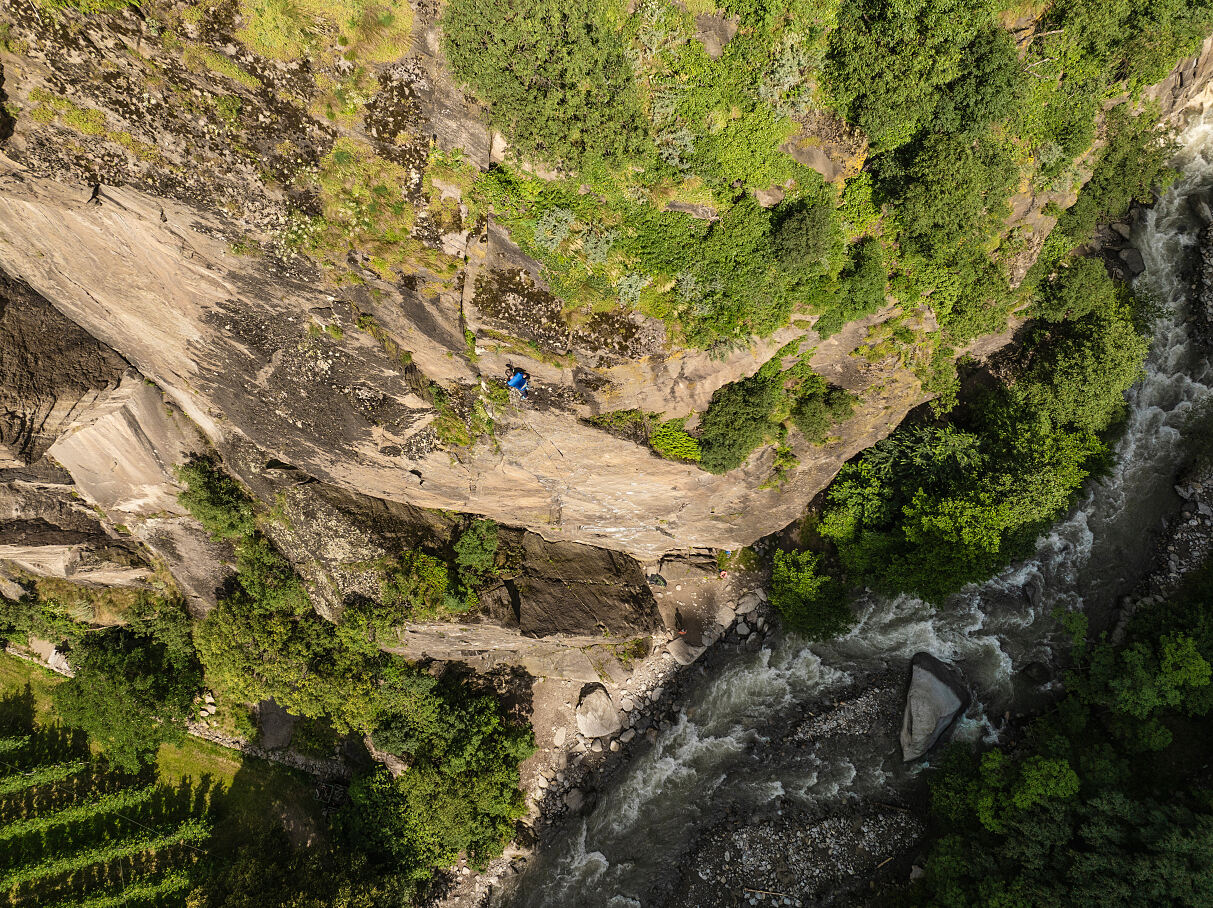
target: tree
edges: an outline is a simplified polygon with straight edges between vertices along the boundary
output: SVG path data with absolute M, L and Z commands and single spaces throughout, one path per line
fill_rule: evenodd
M 854 620 L 842 586 L 828 575 L 819 573 L 821 556 L 808 551 L 797 553 L 777 550 L 774 555 L 772 572 L 771 601 L 789 627 L 814 640 L 828 639 L 846 631 Z
M 786 273 L 808 276 L 827 272 L 832 259 L 837 256 L 844 240 L 834 207 L 825 200 L 798 199 L 783 204 L 777 212 L 771 237 L 780 266 Z
M 582 167 L 599 160 L 617 162 L 635 152 L 647 138 L 647 129 L 635 92 L 631 70 L 619 32 L 604 21 L 603 11 L 595 0 L 452 0 L 443 13 L 443 50 L 456 76 L 489 106 L 489 116 L 520 152 L 550 162 Z
M 63 722 L 82 729 L 103 748 L 109 761 L 133 773 L 144 762 L 153 761 L 160 744 L 182 739 L 194 698 L 201 688 L 201 670 L 191 647 L 118 627 L 87 634 L 69 655 L 75 676 L 54 690 L 54 702 Z
M 1117 301 L 1116 287 L 1099 257 L 1079 257 L 1040 287 L 1034 312 L 1039 317 L 1051 322 L 1077 320 L 1096 312 L 1105 312 L 1115 308 Z

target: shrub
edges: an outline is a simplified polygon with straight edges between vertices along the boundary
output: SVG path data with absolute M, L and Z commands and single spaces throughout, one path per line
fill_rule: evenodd
M 232 541 L 251 535 L 255 529 L 255 521 L 251 502 L 240 485 L 220 468 L 214 459 L 207 457 L 197 457 L 176 469 L 177 477 L 187 488 L 178 495 L 178 500 L 203 526 L 214 538 Z
M 649 445 L 660 455 L 668 459 L 695 462 L 701 461 L 702 452 L 699 442 L 684 430 L 685 418 L 679 418 L 663 422 L 654 428 L 648 439 Z
M 479 589 L 499 573 L 495 562 L 499 545 L 498 526 L 495 521 L 488 519 L 475 519 L 461 535 L 455 544 L 455 562 L 461 580 L 466 586 Z
M 792 407 L 791 414 L 792 421 L 806 439 L 819 445 L 825 441 L 832 426 L 849 418 L 853 413 L 855 397 L 843 389 L 831 388 L 819 392 L 800 396 Z
M 751 452 L 778 429 L 770 418 L 781 398 L 781 390 L 776 382 L 761 370 L 753 376 L 725 386 L 715 392 L 699 426 L 699 438 L 702 454 L 700 463 L 703 468 L 714 473 L 723 473 L 742 465 Z
M 827 575 L 818 573 L 822 557 L 812 552 L 790 552 L 777 550 L 774 555 L 772 574 L 771 601 L 788 626 L 814 640 L 825 640 L 836 636 L 848 630 L 854 619 L 841 584 Z
M 841 248 L 843 237 L 833 206 L 823 200 L 817 201 L 800 199 L 781 205 L 776 216 L 771 237 L 780 267 L 789 274 L 802 275 L 820 274 L 829 270 L 829 264 Z
M 391 624 L 398 624 L 412 617 L 435 613 L 441 609 L 450 584 L 449 569 L 446 563 L 430 555 L 414 551 L 401 556 L 383 575 L 380 586 L 381 603 L 392 610 Z
M 837 27 L 830 35 L 828 57 L 823 72 L 826 91 L 851 122 L 860 126 L 881 149 L 897 147 L 913 136 L 932 114 L 940 88 L 957 76 L 972 40 L 989 21 L 996 5 L 988 0 L 913 0 L 895 4 L 872 0 L 857 0 L 840 6 Z
M 900 220 L 905 238 L 915 250 L 928 254 L 942 254 L 962 243 L 980 243 L 989 233 L 996 216 L 1000 214 L 1019 177 L 1019 170 L 1006 147 L 986 136 L 975 144 L 965 137 L 932 133 L 916 150 L 905 180 L 898 194 Z
M 1083 188 L 1074 204 L 1061 215 L 1055 230 L 1075 245 L 1087 241 L 1098 225 L 1121 218 L 1134 200 L 1145 202 L 1152 197 L 1154 189 L 1164 185 L 1175 173 L 1167 165 L 1174 151 L 1174 143 L 1166 139 L 1149 115 L 1133 116 L 1127 103 L 1111 110 L 1107 117 L 1108 144 L 1102 152 L 1090 179 Z
M 883 253 L 880 241 L 874 238 L 863 238 L 852 247 L 850 263 L 840 276 L 840 284 L 835 303 L 814 323 L 814 330 L 824 339 L 838 332 L 849 322 L 871 315 L 883 308 L 886 300 L 887 273 L 883 259 Z
M 82 729 L 97 743 L 114 765 L 134 773 L 143 762 L 153 762 L 160 744 L 182 739 L 194 697 L 201 687 L 201 671 L 188 637 L 188 622 L 179 603 L 163 603 L 162 608 L 177 615 L 137 622 L 143 634 L 119 627 L 88 634 L 72 649 L 69 657 L 76 676 L 54 689 L 55 708 L 65 723 Z M 157 638 L 156 624 L 166 624 L 164 639 Z M 178 628 L 185 626 L 184 640 Z

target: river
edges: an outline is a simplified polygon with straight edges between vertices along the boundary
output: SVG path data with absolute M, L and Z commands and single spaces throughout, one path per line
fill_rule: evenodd
M 721 800 L 757 806 L 779 796 L 819 810 L 869 797 L 920 769 L 903 767 L 888 741 L 807 762 L 753 758 L 753 743 L 767 739 L 799 703 L 828 701 L 832 692 L 853 691 L 867 680 L 903 667 L 915 652 L 926 651 L 960 666 L 974 690 L 974 702 L 956 731 L 959 738 L 995 740 L 997 722 L 989 719 L 1025 705 L 1016 670 L 1032 662 L 1050 663 L 1063 635 L 1052 615 L 1056 608 L 1106 610 L 1149 566 L 1152 532 L 1178 502 L 1171 487 L 1177 469 L 1190 459 L 1184 426 L 1213 398 L 1213 370 L 1195 341 L 1189 319 L 1192 273 L 1201 229 L 1195 200 L 1213 198 L 1213 112 L 1206 112 L 1183 131 L 1177 163 L 1183 175 L 1136 226 L 1133 241 L 1147 265 L 1136 286 L 1162 304 L 1144 377 L 1128 394 L 1129 413 L 1110 472 L 1090 484 L 1080 506 L 1038 540 L 1035 557 L 964 591 L 938 611 L 912 597 L 864 596 L 855 603 L 860 621 L 844 639 L 810 646 L 788 634 L 753 652 L 742 652 L 718 666 L 691 692 L 675 724 L 619 774 L 589 816 L 568 822 L 558 843 L 542 850 L 509 897 L 510 908 L 651 908 L 662 903 L 648 898 L 682 861 L 700 829 L 719 815 Z

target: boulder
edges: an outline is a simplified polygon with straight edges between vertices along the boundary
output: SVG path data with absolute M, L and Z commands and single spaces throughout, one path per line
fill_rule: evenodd
M 676 662 L 682 665 L 688 665 L 694 662 L 704 652 L 706 648 L 702 646 L 691 646 L 683 638 L 679 638 L 672 641 L 669 646 L 669 652 Z
M 750 615 L 759 605 L 761 601 L 758 594 L 754 592 L 748 592 L 737 601 L 736 612 L 739 616 Z
M 620 730 L 622 724 L 612 699 L 603 686 L 599 684 L 591 684 L 583 688 L 576 712 L 577 730 L 588 738 L 596 738 L 614 734 Z
M 943 739 L 970 703 L 971 697 L 958 670 L 927 653 L 918 653 L 913 658 L 900 739 L 904 762 L 911 762 L 924 756 Z

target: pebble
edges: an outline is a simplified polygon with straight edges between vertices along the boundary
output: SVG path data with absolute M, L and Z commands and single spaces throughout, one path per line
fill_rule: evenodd
M 743 620 L 737 624 L 736 631 L 739 636 L 744 637 L 748 636 L 751 632 L 749 627 Z
M 590 746 L 590 750 L 595 753 L 601 753 L 603 748 L 602 744 L 600 740 L 595 740 Z
M 628 744 L 636 737 L 636 730 L 629 728 L 623 731 L 619 739 L 624 744 Z
M 567 738 L 567 728 L 562 726 L 555 731 L 553 742 L 555 747 L 563 747 Z
M 620 740 L 612 740 L 610 743 L 610 752 L 619 752 L 621 748 Z

